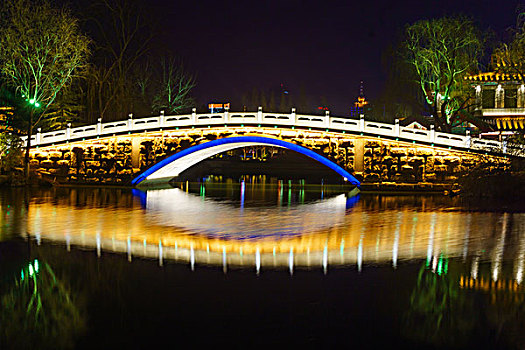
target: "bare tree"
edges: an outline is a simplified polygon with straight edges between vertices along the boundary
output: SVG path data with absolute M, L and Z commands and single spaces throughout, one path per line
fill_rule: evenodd
M 172 58 L 161 58 L 159 69 L 156 80 L 153 87 L 156 91 L 153 98 L 152 105 L 153 110 L 164 110 L 169 113 L 177 114 L 194 105 L 194 101 L 190 94 L 191 90 L 195 87 L 196 83 L 194 76 L 186 72 L 182 63 Z
M 0 71 L 8 85 L 28 100 L 27 139 L 25 158 L 26 179 L 29 175 L 29 161 L 30 139 L 34 129 L 46 115 L 46 111 L 51 107 L 61 90 L 67 87 L 78 71 L 85 66 L 89 51 L 90 39 L 80 32 L 77 19 L 73 17 L 66 8 L 56 9 L 44 0 L 31 1 L 27 0 L 7 0 L 2 9 L 0 24 Z
M 516 26 L 510 29 L 511 39 L 509 43 L 501 43 L 494 53 L 494 57 L 500 66 L 499 68 L 501 72 L 511 75 L 511 79 L 525 84 L 525 8 L 521 7 L 518 11 Z
M 128 0 L 98 0 L 93 4 L 90 22 L 95 24 L 94 34 L 97 42 L 94 65 L 89 68 L 90 75 L 88 91 L 95 96 L 90 96 L 88 109 L 102 119 L 118 119 L 119 115 L 125 115 L 132 109 L 135 97 L 133 73 L 137 66 L 149 50 L 153 33 L 146 18 L 136 2 Z

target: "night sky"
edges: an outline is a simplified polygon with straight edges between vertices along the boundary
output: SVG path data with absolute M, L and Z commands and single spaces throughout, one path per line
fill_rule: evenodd
M 366 96 L 372 99 L 380 94 L 386 76 L 381 61 L 384 50 L 396 41 L 405 25 L 421 19 L 460 13 L 473 17 L 482 29 L 492 29 L 499 38 L 504 36 L 507 28 L 515 24 L 517 6 L 524 1 L 510 0 L 475 0 L 363 1 L 220 1 L 198 0 L 194 1 L 152 0 L 149 6 L 155 7 L 161 29 L 161 37 L 167 48 L 181 56 L 189 69 L 197 74 L 197 86 L 193 92 L 199 103 L 239 101 L 242 94 L 253 89 L 280 91 L 280 84 L 284 84 L 291 94 L 297 96 L 302 86 L 313 105 L 319 104 L 320 96 L 325 96 L 334 114 L 347 115 L 358 94 L 360 81 L 364 80 Z

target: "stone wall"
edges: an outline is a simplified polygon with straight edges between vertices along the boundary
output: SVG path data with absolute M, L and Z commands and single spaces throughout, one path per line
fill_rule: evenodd
M 508 160 L 500 157 L 451 150 L 402 142 L 337 133 L 287 129 L 215 128 L 213 129 L 191 129 L 118 136 L 33 149 L 31 153 L 31 165 L 32 169 L 53 181 L 64 183 L 81 183 L 126 185 L 143 170 L 168 156 L 198 143 L 225 137 L 259 134 L 279 138 L 308 148 L 332 160 L 367 183 L 380 183 L 387 187 L 396 184 L 419 184 L 423 186 L 433 184 L 454 183 L 458 178 L 480 163 L 487 163 L 496 168 L 505 168 L 508 164 Z

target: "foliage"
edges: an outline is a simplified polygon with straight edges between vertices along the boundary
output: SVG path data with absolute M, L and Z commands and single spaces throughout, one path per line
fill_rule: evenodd
M 510 43 L 501 43 L 496 49 L 494 53 L 494 57 L 500 71 L 504 73 L 512 74 L 512 79 L 525 84 L 525 12 L 523 8 L 520 8 L 518 13 L 516 26 L 510 30 L 511 38 Z
M 189 94 L 196 84 L 195 77 L 186 72 L 182 63 L 176 61 L 175 59 L 162 57 L 154 75 L 150 89 L 153 90 L 153 97 L 151 103 L 151 107 L 154 111 L 165 110 L 166 113 L 175 114 L 181 113 L 194 105 L 194 101 Z
M 2 295 L 0 301 L 1 305 L 0 316 L 0 340 L 9 348 L 33 348 L 37 343 L 39 348 L 50 349 L 72 348 L 76 337 L 85 329 L 85 323 L 82 314 L 67 285 L 58 279 L 50 265 L 37 260 L 21 271 L 21 275 L 12 288 Z
M 77 19 L 71 16 L 70 12 L 65 9 L 54 9 L 46 1 L 10 0 L 4 5 L 0 25 L 0 71 L 10 86 L 30 103 L 36 107 L 40 106 L 41 116 L 45 113 L 55 100 L 60 91 L 69 84 L 79 70 L 84 66 L 89 53 L 89 38 L 80 33 Z
M 431 343 L 438 346 L 459 346 L 467 344 L 475 325 L 473 317 L 474 310 L 472 301 L 468 299 L 464 292 L 459 290 L 457 282 L 447 274 L 436 274 L 422 265 L 418 276 L 417 285 L 410 298 L 410 306 L 405 316 L 405 324 L 404 333 L 409 337 L 421 341 Z
M 463 17 L 444 17 L 439 19 L 421 20 L 407 27 L 405 33 L 404 49 L 403 53 L 406 61 L 411 67 L 415 74 L 417 84 L 425 99 L 426 104 L 431 108 L 438 129 L 445 131 L 450 131 L 452 126 L 470 118 L 469 110 L 475 103 L 474 92 L 463 79 L 465 75 L 476 69 L 483 50 L 483 40 L 481 34 L 477 29 L 471 19 Z
M 24 117 L 27 125 L 26 139 L 30 140 L 34 128 L 43 119 L 60 92 L 69 85 L 75 76 L 85 64 L 89 53 L 89 46 L 90 40 L 80 32 L 77 19 L 72 16 L 67 9 L 53 9 L 50 4 L 44 0 L 8 0 L 1 11 L 0 26 L 0 70 L 3 79 L 16 95 L 18 94 L 28 102 L 27 113 L 17 114 Z M 29 179 L 29 152 L 31 145 L 27 142 L 25 157 L 25 176 Z
M 8 172 L 17 167 L 21 167 L 23 158 L 22 143 L 19 137 L 11 133 L 6 132 L 2 132 L 0 135 L 0 169 Z

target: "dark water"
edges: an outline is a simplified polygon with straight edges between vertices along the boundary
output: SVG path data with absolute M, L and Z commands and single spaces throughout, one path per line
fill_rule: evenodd
M 122 189 L 54 189 L 37 191 L 9 190 L 0 191 L 0 291 L 2 295 L 0 348 L 150 348 L 154 346 L 257 348 L 271 346 L 277 347 L 446 348 L 519 349 L 525 347 L 523 270 L 525 257 L 525 214 L 496 208 L 489 211 L 468 209 L 459 199 L 437 196 L 346 195 L 348 189 L 336 186 L 304 186 L 299 182 L 264 183 L 264 179 L 253 177 L 242 183 L 183 183 L 174 188 L 143 191 Z

